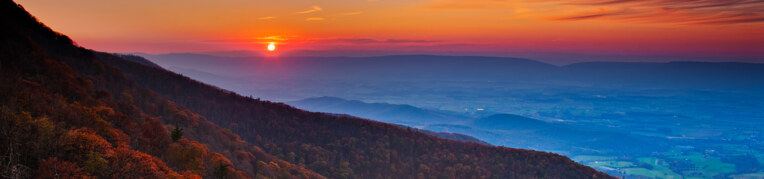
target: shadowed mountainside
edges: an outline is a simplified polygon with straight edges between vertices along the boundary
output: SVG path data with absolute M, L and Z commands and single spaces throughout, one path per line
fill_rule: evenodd
M 22 8 L 12 1 L 4 0 L 0 6 L 0 40 L 0 132 L 0 142 L 4 146 L 0 151 L 0 175 L 11 178 L 51 178 L 55 177 L 74 178 L 101 177 L 130 178 L 148 177 L 165 178 L 248 178 L 253 177 L 324 178 L 318 174 L 274 157 L 243 141 L 236 135 L 208 121 L 203 117 L 140 86 L 128 79 L 117 69 L 105 64 L 96 57 L 97 53 L 77 46 L 66 36 L 56 33 L 37 21 Z M 102 54 L 111 58 L 123 60 L 116 56 Z M 177 128 L 179 132 L 170 133 Z

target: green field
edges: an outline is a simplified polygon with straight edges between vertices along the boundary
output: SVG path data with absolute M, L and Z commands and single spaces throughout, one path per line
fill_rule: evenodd
M 763 179 L 764 177 L 764 172 L 758 172 L 760 173 L 755 173 L 745 174 L 735 175 L 731 176 L 731 178 L 738 179 Z
M 625 168 L 627 169 L 623 169 L 623 170 L 627 176 L 632 175 L 642 176 L 650 178 L 668 178 L 666 179 L 672 178 L 677 179 L 681 178 L 681 176 L 665 168 L 657 170 L 654 168 L 651 170 L 643 168 Z
M 723 163 L 720 159 L 706 156 L 697 152 L 690 152 L 684 155 L 674 156 L 670 157 L 670 159 L 677 160 L 685 160 L 690 162 L 694 164 L 697 170 L 683 171 L 683 175 L 688 176 L 696 176 L 706 178 L 711 178 L 718 175 L 727 173 L 731 173 L 735 171 L 735 165 L 726 163 Z
M 642 157 L 634 159 L 619 159 L 618 157 L 606 156 L 597 156 L 585 155 L 572 157 L 573 160 L 594 168 L 610 170 L 610 173 L 619 176 L 638 176 L 650 178 L 712 178 L 735 172 L 735 165 L 723 162 L 718 158 L 711 157 L 697 152 L 693 152 L 678 150 L 672 150 L 660 158 L 652 157 Z M 687 168 L 677 169 L 672 170 L 670 163 L 675 163 L 678 162 L 683 162 Z M 751 173 L 753 174 L 737 175 L 737 177 L 746 178 L 755 178 L 760 176 L 764 176 L 760 173 Z M 682 171 L 678 173 L 673 170 Z

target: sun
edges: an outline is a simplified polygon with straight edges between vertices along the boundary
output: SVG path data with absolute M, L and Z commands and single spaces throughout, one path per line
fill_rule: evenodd
M 274 51 L 276 50 L 276 46 L 274 42 L 270 42 L 267 47 L 267 50 L 270 51 Z

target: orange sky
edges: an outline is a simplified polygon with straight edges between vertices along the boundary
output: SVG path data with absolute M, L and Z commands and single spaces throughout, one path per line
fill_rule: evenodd
M 617 55 L 667 55 L 671 56 L 764 57 L 764 2 L 756 0 L 704 0 L 688 1 L 666 0 L 514 0 L 338 0 L 334 1 L 298 0 L 265 1 L 259 0 L 187 0 L 181 1 L 159 0 L 104 1 L 82 0 L 16 0 L 25 8 L 53 29 L 68 35 L 80 45 L 97 50 L 113 52 L 145 52 L 152 53 L 248 50 L 264 51 L 268 41 L 276 41 L 279 51 L 310 50 L 374 50 L 416 52 L 456 51 L 477 56 L 481 52 L 542 52 Z

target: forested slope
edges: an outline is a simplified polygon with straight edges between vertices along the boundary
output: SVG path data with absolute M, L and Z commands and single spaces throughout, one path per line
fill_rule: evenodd
M 95 52 L 77 46 L 67 37 L 51 30 L 26 12 L 23 8 L 9 0 L 3 0 L 0 5 L 0 52 L 0 147 L 0 173 L 3 177 L 16 178 L 26 178 L 30 177 L 51 178 L 55 176 L 67 178 L 108 177 L 125 178 L 147 177 L 152 178 L 246 178 L 255 176 L 270 178 L 283 177 L 324 178 L 314 172 L 278 159 L 247 143 L 231 132 L 217 126 L 195 113 L 161 97 L 152 91 L 136 85 L 118 70 L 97 60 Z M 176 125 L 183 129 L 174 136 L 170 136 L 170 129 L 174 130 Z

